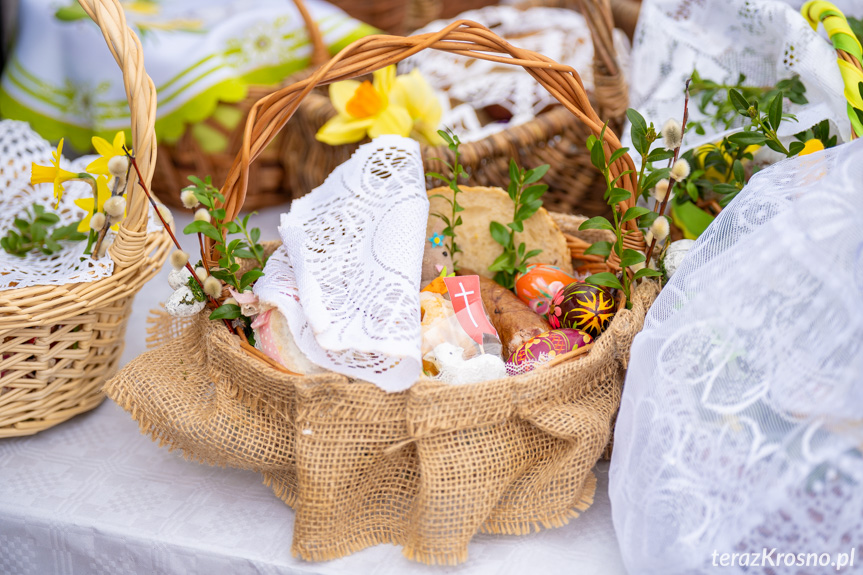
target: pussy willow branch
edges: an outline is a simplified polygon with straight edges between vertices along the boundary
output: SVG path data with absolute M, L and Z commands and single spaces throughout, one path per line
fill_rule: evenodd
M 96 260 L 101 249 L 101 246 L 106 235 L 111 225 L 117 222 L 112 222 L 112 218 L 106 214 L 105 222 L 100 230 L 96 243 L 91 255 L 91 259 Z M 123 180 L 123 188 L 120 192 L 120 178 L 114 177 L 114 184 L 111 197 L 120 195 L 121 196 L 125 193 L 128 185 L 128 179 L 131 169 L 131 161 L 127 167 L 125 176 Z
M 688 120 L 688 105 L 690 96 L 689 87 L 692 80 L 690 78 L 686 80 L 685 89 L 685 96 L 683 117 L 681 129 L 681 144 L 675 148 L 673 157 L 671 161 L 672 166 L 677 162 L 682 144 L 682 140 L 685 134 L 686 127 Z M 672 177 L 670 179 L 668 188 L 662 202 L 656 202 L 659 207 L 658 212 L 660 217 L 664 217 L 666 207 L 668 202 L 672 195 L 677 180 Z M 649 266 L 651 257 L 657 241 L 656 237 L 654 236 L 648 249 L 646 255 L 646 265 Z M 656 205 L 654 209 L 656 212 Z

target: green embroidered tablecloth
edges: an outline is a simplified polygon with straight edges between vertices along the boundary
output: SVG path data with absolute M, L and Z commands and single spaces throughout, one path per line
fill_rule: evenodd
M 219 104 L 242 101 L 250 84 L 274 84 L 309 65 L 311 46 L 299 12 L 290 0 L 122 0 L 128 22 L 142 40 L 146 68 L 158 90 L 156 133 L 161 141 L 176 141 L 188 125 L 213 116 L 230 129 L 242 119 L 238 110 Z M 45 138 L 55 141 L 62 137 L 78 151 L 90 150 L 90 137 L 97 135 L 110 139 L 117 130 L 129 128 L 129 113 L 121 75 L 98 29 L 74 0 L 21 0 L 16 42 L 0 82 L 0 116 L 26 121 Z M 320 29 L 331 54 L 359 37 L 375 32 L 373 28 L 350 17 L 336 7 L 319 0 L 306 0 L 306 5 Z M 215 129 L 213 134 L 200 134 L 217 150 L 224 139 Z

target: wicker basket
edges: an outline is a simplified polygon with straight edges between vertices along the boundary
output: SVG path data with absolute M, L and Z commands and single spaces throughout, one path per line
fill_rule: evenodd
M 526 123 L 512 127 L 475 142 L 466 143 L 461 146 L 461 162 L 469 172 L 472 185 L 502 185 L 509 180 L 508 164 L 512 157 L 522 166 L 534 166 L 543 164 L 572 166 L 568 171 L 550 171 L 546 179 L 550 188 L 545 201 L 550 208 L 565 212 L 578 212 L 593 215 L 607 210 L 601 194 L 604 183 L 592 167 L 584 144 L 589 133 L 566 109 L 556 106 Z M 337 114 L 327 95 L 312 92 L 302 103 L 297 111 L 295 120 L 279 144 L 290 190 L 297 197 L 320 185 L 334 168 L 348 159 L 359 144 L 338 146 L 330 146 L 316 140 L 315 135 L 324 123 Z M 626 85 L 620 72 L 612 39 L 613 22 L 608 0 L 582 0 L 582 11 L 590 27 L 595 52 L 594 61 L 595 99 L 600 113 L 615 128 L 624 116 L 628 101 Z M 422 153 L 427 170 L 445 172 L 444 166 L 437 158 L 451 162 L 454 154 L 445 146 L 422 146 Z M 548 5 L 545 0 L 535 5 Z
M 156 326 L 152 340 L 160 346 L 136 359 L 106 385 L 106 393 L 132 414 L 145 433 L 197 460 L 259 471 L 277 494 L 297 510 L 292 551 L 307 560 L 329 560 L 381 542 L 403 545 L 405 556 L 425 562 L 454 564 L 466 560 L 469 540 L 478 531 L 524 535 L 542 527 L 560 526 L 591 505 L 595 483 L 591 470 L 607 445 L 619 402 L 629 349 L 659 288 L 654 282 L 643 282 L 633 292 L 633 310 L 621 309 L 590 351 L 577 361 L 561 356 L 546 366 L 519 376 L 458 387 L 423 379 L 404 392 L 387 394 L 373 385 L 330 373 L 300 378 L 261 358 L 221 323 L 208 321 L 206 315 Z M 480 25 L 462 20 L 437 33 L 406 38 L 375 36 L 356 41 L 309 78 L 263 98 L 251 109 L 242 149 L 223 187 L 227 220 L 240 213 L 250 182 L 248 169 L 318 85 L 368 74 L 426 48 L 455 51 L 471 56 L 521 65 L 594 135 L 604 128 L 573 70 L 535 53 L 512 46 Z M 581 217 L 557 214 L 554 221 L 571 238 L 572 255 L 579 257 L 598 231 L 578 232 Z M 631 158 L 625 154 L 611 165 L 612 178 L 634 167 Z M 633 222 L 627 222 L 632 248 L 644 250 L 644 240 Z M 636 186 L 634 171 L 621 176 L 618 184 L 631 192 Z M 607 155 L 621 147 L 616 135 L 606 131 Z M 574 164 L 557 164 L 552 170 L 569 171 Z M 632 207 L 634 196 L 621 205 Z
M 108 251 L 115 263 L 113 275 L 100 281 L 60 286 L 38 286 L 0 291 L 0 352 L 0 437 L 29 435 L 50 427 L 97 406 L 103 400 L 102 385 L 116 370 L 124 342 L 125 330 L 135 292 L 154 276 L 165 260 L 169 246 L 167 234 L 146 234 L 149 202 L 137 185 L 129 194 L 127 216 Z M 156 157 L 154 126 L 156 91 L 144 69 L 142 47 L 136 35 L 127 26 L 118 0 L 81 0 L 81 5 L 99 26 L 123 74 L 131 112 L 133 142 L 139 165 L 145 178 L 151 178 Z

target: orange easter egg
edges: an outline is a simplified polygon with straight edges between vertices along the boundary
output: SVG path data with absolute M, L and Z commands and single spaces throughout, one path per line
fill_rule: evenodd
M 515 289 L 516 295 L 536 313 L 542 315 L 547 314 L 551 301 L 558 291 L 577 280 L 556 266 L 545 264 L 533 264 L 528 266 L 525 272 L 516 276 Z

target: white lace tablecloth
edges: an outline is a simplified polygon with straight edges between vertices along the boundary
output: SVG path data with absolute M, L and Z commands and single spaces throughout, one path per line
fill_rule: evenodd
M 595 470 L 598 480 L 595 505 L 565 527 L 521 537 L 477 535 L 471 544 L 469 561 L 458 567 L 432 567 L 407 561 L 396 546 L 380 545 L 339 560 L 323 563 L 305 563 L 290 556 L 294 512 L 263 485 L 259 476 L 249 472 L 211 467 L 184 460 L 180 454 L 166 450 L 141 434 L 132 418 L 109 400 L 96 410 L 32 437 L 0 440 L 0 574 L 28 575 L 65 574 L 97 575 L 142 574 L 175 575 L 213 574 L 402 575 L 469 574 L 617 575 L 625 573 L 613 529 L 607 492 L 609 464 L 600 461 Z M 146 313 L 170 294 L 166 268 L 138 294 L 129 323 L 123 364 L 144 350 Z M 280 209 L 269 209 L 255 217 L 266 239 L 275 239 Z M 188 218 L 177 217 L 181 229 Z

